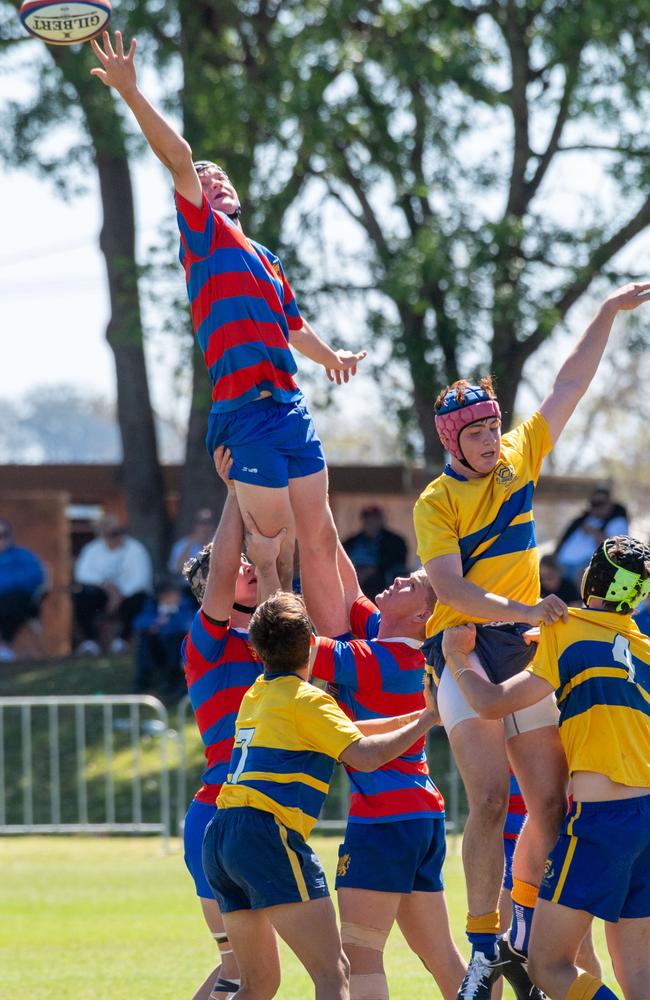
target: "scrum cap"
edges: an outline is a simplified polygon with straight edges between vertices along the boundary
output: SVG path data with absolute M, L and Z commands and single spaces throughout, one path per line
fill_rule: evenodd
M 582 598 L 586 606 L 590 607 L 591 598 L 596 598 L 613 605 L 616 612 L 628 614 L 646 597 L 650 594 L 650 547 L 629 536 L 619 535 L 607 537 L 595 551 L 583 576 L 581 587 Z
M 435 415 L 435 426 L 443 446 L 460 461 L 467 464 L 459 443 L 460 432 L 467 426 L 478 421 L 494 418 L 502 419 L 498 401 L 484 389 L 477 385 L 469 385 L 462 390 L 461 397 L 455 388 L 449 389 Z

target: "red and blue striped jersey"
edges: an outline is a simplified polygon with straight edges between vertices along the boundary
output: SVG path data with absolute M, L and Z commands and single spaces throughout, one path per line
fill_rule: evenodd
M 278 402 L 289 402 L 300 397 L 300 392 L 293 378 L 297 368 L 289 343 L 289 330 L 300 330 L 303 323 L 291 288 L 285 276 L 279 259 L 265 247 L 251 240 L 223 214 L 212 210 L 205 196 L 201 207 L 197 208 L 177 193 L 177 219 L 180 232 L 180 260 L 184 269 L 194 328 L 213 386 L 213 412 L 232 411 L 258 398 L 262 391 L 268 391 Z
M 196 800 L 214 805 L 222 784 L 226 779 L 234 741 L 236 717 L 245 693 L 264 669 L 248 640 L 248 633 L 243 630 L 212 624 L 200 610 L 195 617 L 181 649 L 189 696 L 203 742 L 207 766 L 202 776 L 202 784 L 195 796 Z
M 511 770 L 510 775 L 509 802 L 507 814 L 504 827 L 504 839 L 517 841 L 523 827 L 527 814 L 527 809 L 516 777 Z
M 423 683 L 424 658 L 418 641 L 406 638 L 385 639 L 365 638 L 377 634 L 380 618 L 378 610 L 372 602 L 362 596 L 352 607 L 350 617 L 352 631 L 365 637 L 346 641 L 319 637 L 313 665 L 313 676 L 329 682 L 328 688 L 346 714 L 355 722 L 409 713 L 424 708 Z M 349 822 L 377 823 L 444 815 L 444 799 L 429 775 L 425 750 L 426 740 L 423 736 L 404 754 L 371 773 L 359 772 L 347 767 L 351 788 Z

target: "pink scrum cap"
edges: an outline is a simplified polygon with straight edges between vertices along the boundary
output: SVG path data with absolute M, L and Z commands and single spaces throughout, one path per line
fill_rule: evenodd
M 466 462 L 459 443 L 459 437 L 462 430 L 470 424 L 482 420 L 493 418 L 502 419 L 498 401 L 489 395 L 487 391 L 476 384 L 462 388 L 462 401 L 458 399 L 457 390 L 452 388 L 447 392 L 441 405 L 435 415 L 435 426 L 443 446 L 462 463 Z

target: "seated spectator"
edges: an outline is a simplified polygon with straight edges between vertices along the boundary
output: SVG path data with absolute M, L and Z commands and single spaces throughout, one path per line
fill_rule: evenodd
M 119 633 L 110 644 L 110 652 L 117 653 L 125 651 L 132 629 L 132 621 L 142 609 L 148 595 L 152 590 L 152 566 L 150 556 L 142 543 L 127 535 L 124 527 L 114 517 L 106 516 L 97 526 L 97 538 L 82 548 L 74 569 L 73 601 L 76 623 L 84 639 L 76 652 L 89 655 L 97 655 L 101 652 L 99 624 L 102 618 L 108 617 L 119 621 Z
M 134 692 L 139 693 L 154 689 L 165 695 L 173 695 L 185 685 L 180 656 L 181 645 L 196 613 L 196 601 L 179 585 L 167 582 L 158 588 L 155 598 L 147 600 L 143 608 L 131 625 L 137 636 L 135 659 Z
M 38 617 L 43 590 L 46 580 L 46 572 L 39 559 L 29 549 L 15 545 L 12 526 L 6 519 L 0 517 L 0 661 L 9 661 L 17 658 L 11 646 L 16 635 L 25 623 Z
M 590 560 L 594 548 L 602 543 L 606 537 L 628 534 L 628 519 L 625 507 L 612 499 L 610 488 L 606 484 L 595 488 L 591 496 L 589 506 L 583 513 L 569 524 L 559 541 L 555 555 L 561 572 L 579 587 L 583 573 Z
M 569 579 L 563 576 L 554 555 L 543 555 L 540 560 L 540 583 L 541 597 L 544 598 L 550 594 L 554 594 L 559 597 L 569 606 L 580 607 L 582 602 L 577 586 Z
M 401 576 L 407 574 L 407 544 L 402 536 L 390 531 L 385 527 L 383 510 L 377 506 L 368 506 L 361 511 L 362 531 L 346 539 L 342 544 L 356 570 L 360 585 L 365 595 L 374 600 L 375 596 L 391 583 L 396 576 Z
M 172 547 L 168 563 L 168 571 L 184 581 L 182 573 L 184 564 L 199 553 L 202 548 L 210 542 L 214 534 L 216 527 L 213 513 L 208 508 L 198 510 L 194 516 L 192 530 L 190 534 L 177 540 Z

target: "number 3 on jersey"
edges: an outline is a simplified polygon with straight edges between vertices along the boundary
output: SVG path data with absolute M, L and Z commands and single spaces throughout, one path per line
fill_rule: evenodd
M 255 727 L 239 729 L 235 736 L 234 747 L 241 747 L 241 753 L 240 760 L 228 783 L 236 784 L 244 769 L 248 752 L 248 748 L 255 734 Z

